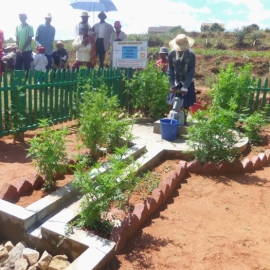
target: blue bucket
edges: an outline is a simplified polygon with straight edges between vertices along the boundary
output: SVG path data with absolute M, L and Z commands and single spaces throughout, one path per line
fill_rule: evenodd
M 177 135 L 179 124 L 180 124 L 179 121 L 172 119 L 165 118 L 160 120 L 160 125 L 161 135 L 162 139 L 170 141 L 175 140 Z

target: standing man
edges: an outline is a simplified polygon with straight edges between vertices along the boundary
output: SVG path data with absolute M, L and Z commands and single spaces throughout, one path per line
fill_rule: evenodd
M 35 38 L 37 42 L 38 47 L 42 45 L 45 49 L 45 56 L 46 56 L 48 60 L 48 64 L 46 68 L 48 71 L 51 67 L 52 59 L 53 48 L 53 44 L 55 36 L 55 28 L 51 25 L 52 17 L 50 13 L 48 13 L 45 17 L 45 24 L 39 25 L 39 27 L 37 29 Z
M 116 41 L 125 41 L 126 39 L 126 34 L 122 31 L 121 30 L 121 26 L 122 28 L 120 21 L 115 21 L 114 26 L 115 30 L 112 34 L 111 32 L 110 39 L 110 45 L 112 45 L 112 47 L 110 53 L 111 62 L 111 66 L 112 68 L 113 54 L 113 42 Z
M 4 35 L 2 30 L 0 28 L 0 76 L 2 76 L 2 65 L 1 63 L 2 55 L 4 40 Z
M 81 13 L 81 21 L 80 23 L 76 25 L 75 30 L 75 38 L 76 38 L 80 35 L 81 35 L 83 31 L 82 28 L 85 26 L 89 27 L 88 28 L 88 33 L 89 35 L 92 34 L 92 29 L 89 23 L 88 22 L 89 17 L 90 17 L 87 12 L 85 12 L 85 11 Z
M 32 26 L 31 26 L 26 23 L 27 17 L 28 16 L 24 13 L 19 13 L 19 18 L 21 22 L 21 24 L 16 27 L 15 33 L 17 46 L 18 48 L 15 63 L 15 70 L 22 70 L 22 66 L 27 72 L 27 74 L 30 68 L 31 62 L 33 61 L 32 56 L 32 39 L 34 35 L 34 31 Z
M 174 97 L 180 97 L 182 101 L 181 107 L 182 111 L 186 110 L 196 102 L 196 98 L 194 82 L 195 70 L 196 59 L 194 51 L 191 48 L 194 43 L 194 40 L 184 34 L 179 34 L 178 36 L 169 42 L 169 45 L 172 50 L 168 53 L 168 70 L 167 72 L 170 85 L 171 86 L 169 96 L 168 94 L 167 102 L 169 105 L 173 105 Z M 187 115 L 185 115 L 185 126 L 186 122 Z
M 98 14 L 98 18 L 100 19 L 100 22 L 94 25 L 92 30 L 95 37 L 96 43 L 97 56 L 99 56 L 100 66 L 98 67 L 103 68 L 104 66 L 104 62 L 106 53 L 110 48 L 110 36 L 114 31 L 114 30 L 111 24 L 106 23 L 105 20 L 107 18 L 106 13 L 102 12 Z

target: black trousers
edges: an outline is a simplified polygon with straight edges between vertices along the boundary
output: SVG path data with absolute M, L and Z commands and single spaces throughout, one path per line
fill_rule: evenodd
M 104 48 L 104 39 L 102 38 L 97 38 L 96 43 L 96 53 L 99 58 L 100 64 L 100 66 L 98 67 L 102 68 L 104 67 L 104 63 L 105 57 L 106 52 Z

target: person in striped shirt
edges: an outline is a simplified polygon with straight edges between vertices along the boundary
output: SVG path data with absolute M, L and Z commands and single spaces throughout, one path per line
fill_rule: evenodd
M 17 46 L 18 48 L 15 63 L 15 70 L 22 70 L 23 66 L 26 71 L 29 71 L 32 60 L 33 62 L 32 55 L 32 39 L 34 35 L 34 32 L 33 27 L 26 23 L 27 17 L 28 16 L 24 13 L 19 13 L 19 18 L 21 22 L 21 24 L 16 27 L 16 29 L 15 33 Z

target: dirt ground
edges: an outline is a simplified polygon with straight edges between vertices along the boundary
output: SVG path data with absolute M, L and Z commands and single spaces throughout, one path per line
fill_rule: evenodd
M 120 269 L 195 269 L 239 269 L 270 270 L 270 234 L 269 221 L 270 199 L 269 193 L 270 183 L 270 166 L 253 173 L 239 174 L 212 178 L 195 175 L 187 175 L 165 205 L 149 219 L 146 223 L 128 242 L 122 254 L 116 256 L 104 269 Z
M 19 179 L 29 179 L 32 175 L 37 173 L 37 169 L 32 165 L 32 158 L 26 158 L 27 152 L 28 147 L 29 149 L 29 140 L 38 133 L 40 129 L 37 130 L 25 132 L 25 143 L 13 143 L 13 139 L 9 136 L 4 137 L 0 138 L 0 189 L 4 183 L 16 184 Z M 77 148 L 76 121 L 70 121 L 65 123 L 53 126 L 56 128 L 60 128 L 64 126 L 69 126 L 70 134 L 66 138 L 67 152 L 69 158 L 74 158 L 78 152 Z M 33 191 L 26 194 L 19 199 L 15 199 L 14 203 L 24 207 L 41 198 L 47 195 L 43 191 L 39 190 L 37 191 Z M 57 181 L 57 188 L 61 187 L 65 185 L 73 180 L 73 175 L 66 175 Z M 80 149 L 80 153 L 85 153 L 87 149 Z

